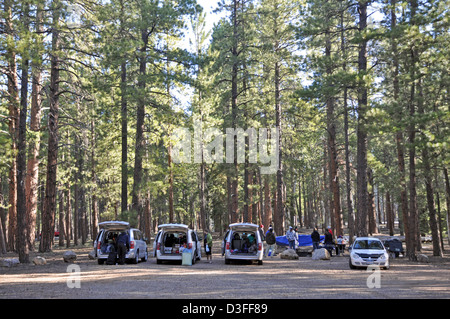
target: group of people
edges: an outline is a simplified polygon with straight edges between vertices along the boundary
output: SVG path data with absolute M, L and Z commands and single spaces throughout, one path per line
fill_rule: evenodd
M 332 256 L 332 252 L 334 248 L 336 251 L 336 255 L 339 255 L 344 252 L 345 248 L 345 242 L 342 236 L 338 236 L 336 243 L 333 239 L 333 234 L 331 228 L 332 227 L 326 227 L 324 234 L 324 247 L 330 254 L 330 256 Z M 313 243 L 313 249 L 319 249 L 320 247 L 320 235 L 316 226 L 311 234 L 311 238 Z
M 117 261 L 118 265 L 123 265 L 125 262 L 125 257 L 130 248 L 130 242 L 129 235 L 124 231 L 118 235 L 114 233 L 110 233 L 110 236 L 108 236 L 108 244 L 106 248 L 106 252 L 108 253 L 108 257 L 106 263 L 106 264 L 111 265 L 115 265 Z
M 328 225 L 325 230 L 324 235 L 324 248 L 328 250 L 331 256 L 334 249 L 337 256 L 344 252 L 345 248 L 345 241 L 342 236 L 338 236 L 336 241 L 333 240 L 333 234 L 331 229 Z M 266 247 L 264 256 L 267 257 L 270 250 L 274 251 L 275 247 L 276 237 L 274 233 L 271 225 L 266 233 Z M 288 231 L 286 233 L 286 239 L 288 240 L 289 248 L 295 250 L 298 244 L 298 240 L 297 227 L 290 226 Z M 320 245 L 321 237 L 318 231 L 318 227 L 315 227 L 311 235 L 311 237 L 313 244 L 313 250 L 321 248 Z

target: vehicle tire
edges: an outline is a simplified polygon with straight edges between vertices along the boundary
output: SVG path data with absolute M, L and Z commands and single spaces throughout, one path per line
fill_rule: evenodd
M 105 259 L 97 259 L 99 265 L 103 265 L 105 261 Z
M 355 269 L 358 268 L 351 263 L 351 258 L 349 258 L 349 265 L 350 269 Z
M 134 264 L 138 264 L 139 260 L 139 251 L 136 251 L 135 258 L 132 260 L 130 261 Z
M 263 265 L 263 260 L 258 260 L 258 265 Z
M 156 258 L 156 263 L 159 264 L 163 263 L 162 262 L 161 260 L 157 259 Z
M 226 258 L 225 259 L 225 264 L 230 264 L 230 260 Z

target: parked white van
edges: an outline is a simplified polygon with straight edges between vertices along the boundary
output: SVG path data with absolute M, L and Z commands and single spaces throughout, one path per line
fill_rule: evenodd
M 137 264 L 141 259 L 143 262 L 147 261 L 148 257 L 146 240 L 139 229 L 131 228 L 129 222 L 119 221 L 107 221 L 99 223 L 99 232 L 94 243 L 99 264 L 103 264 L 107 260 L 108 256 L 106 249 L 109 240 L 117 237 L 122 231 L 126 231 L 130 239 L 130 248 L 125 257 L 127 261 Z
M 195 264 L 196 260 L 201 260 L 201 242 L 195 230 L 191 230 L 186 224 L 174 224 L 163 224 L 158 226 L 158 231 L 153 244 L 153 255 L 159 265 L 163 261 L 182 261 L 182 254 L 185 249 L 190 249 L 192 253 L 192 264 Z
M 258 225 L 250 223 L 235 223 L 229 225 L 229 230 L 226 235 L 224 241 L 225 245 L 224 249 L 225 263 L 228 264 L 233 260 L 242 260 L 257 261 L 259 265 L 263 265 L 263 257 L 264 253 L 263 246 L 263 235 Z

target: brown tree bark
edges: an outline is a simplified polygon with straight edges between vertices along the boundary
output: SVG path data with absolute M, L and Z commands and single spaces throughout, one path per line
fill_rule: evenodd
M 328 175 L 330 183 L 329 189 L 331 189 L 332 196 L 331 203 L 331 213 L 330 218 L 332 219 L 332 223 L 335 235 L 338 236 L 343 235 L 342 218 L 340 200 L 339 180 L 337 159 L 336 140 L 335 110 L 335 98 L 332 96 L 328 96 L 326 101 L 327 109 L 328 156 L 329 163 L 328 167 L 329 171 Z M 326 44 L 325 53 L 328 62 L 327 64 L 326 71 L 327 75 L 332 76 L 331 57 L 331 42 L 328 30 L 326 31 Z
M 22 263 L 29 263 L 29 248 L 27 242 L 27 224 L 26 201 L 25 183 L 26 175 L 26 128 L 28 103 L 29 59 L 28 52 L 22 53 L 21 74 L 20 107 L 18 134 L 17 170 L 17 226 L 16 249 L 19 255 L 19 261 Z M 29 27 L 29 5 L 24 3 L 22 7 L 23 13 L 21 18 L 25 31 L 28 31 Z
M 16 155 L 17 151 L 17 139 L 19 120 L 19 97 L 18 80 L 16 62 L 16 54 L 13 47 L 12 48 L 9 44 L 6 49 L 7 68 L 8 92 L 9 116 L 9 120 L 8 125 L 11 138 L 11 153 L 12 157 L 9 173 L 9 192 L 8 196 L 9 200 L 8 219 L 7 249 L 11 251 L 15 251 L 15 241 L 17 221 L 17 177 L 16 173 L 17 169 Z M 5 32 L 7 37 L 13 42 L 12 38 L 14 34 L 12 16 L 12 0 L 5 0 L 4 6 L 5 18 Z
M 29 250 L 34 252 L 35 246 L 34 248 L 36 229 L 36 220 L 38 200 L 39 166 L 40 137 L 38 134 L 40 130 L 41 112 L 41 92 L 42 88 L 41 79 L 41 67 L 42 63 L 32 63 L 32 90 L 31 94 L 30 131 L 35 134 L 34 138 L 28 139 L 28 157 L 26 183 L 26 193 L 27 203 L 26 207 L 27 211 L 27 238 Z M 39 2 L 37 5 L 36 18 L 36 32 L 38 32 L 36 45 L 39 46 L 42 44 L 42 38 L 40 34 L 43 32 L 43 3 Z
M 271 192 L 269 180 L 267 174 L 264 178 L 264 221 L 263 226 L 264 224 L 266 230 L 267 229 L 270 227 L 268 226 L 272 224 L 272 209 L 271 196 Z
M 145 146 L 144 131 L 145 105 L 145 94 L 146 82 L 145 80 L 147 64 L 146 54 L 149 36 L 148 30 L 144 29 L 141 32 L 142 47 L 140 48 L 139 69 L 139 77 L 137 85 L 140 91 L 137 105 L 136 118 L 136 127 L 135 150 L 135 159 L 133 179 L 132 202 L 131 209 L 137 212 L 138 216 L 142 216 L 142 199 L 143 201 L 141 188 L 142 186 L 142 172 L 143 154 Z M 173 208 L 171 212 L 170 222 L 173 222 Z
M 44 204 L 44 208 L 42 214 L 42 235 L 39 250 L 41 252 L 48 252 L 52 250 L 56 209 L 57 164 L 58 148 L 58 129 L 59 107 L 59 101 L 60 63 L 60 59 L 57 55 L 60 47 L 60 33 L 59 29 L 60 5 L 59 1 L 55 0 L 53 4 L 52 47 L 51 58 L 51 68 L 49 94 L 49 102 L 48 129 L 49 135 L 48 140 L 47 171 Z
M 367 236 L 368 232 L 367 226 L 368 208 L 367 170 L 367 122 L 366 118 L 367 106 L 367 87 L 362 79 L 367 69 L 367 59 L 366 52 L 367 40 L 363 39 L 359 45 L 358 66 L 358 71 L 360 75 L 360 82 L 358 85 L 358 112 L 357 135 L 357 204 L 356 227 L 355 232 L 357 236 Z M 359 32 L 364 32 L 367 26 L 367 1 L 363 1 L 358 3 L 359 23 Z

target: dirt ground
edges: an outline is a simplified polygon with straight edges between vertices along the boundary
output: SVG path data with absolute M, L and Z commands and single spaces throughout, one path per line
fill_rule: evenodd
M 21 264 L 11 268 L 0 267 L 0 299 L 54 299 L 141 298 L 164 299 L 235 299 L 244 296 L 248 299 L 320 299 L 324 298 L 367 299 L 450 299 L 450 249 L 447 245 L 444 258 L 432 257 L 431 244 L 424 244 L 423 253 L 430 257 L 430 263 L 411 262 L 402 257 L 391 260 L 391 268 L 375 274 L 364 269 L 350 270 L 348 264 L 348 250 L 344 257 L 333 257 L 328 261 L 315 261 L 309 257 L 301 257 L 297 260 L 283 260 L 278 256 L 264 260 L 264 265 L 241 263 L 225 264 L 220 252 L 220 241 L 215 241 L 213 248 L 213 264 L 206 263 L 206 257 L 192 266 L 185 266 L 175 263 L 156 264 L 155 257 L 135 265 L 130 264 L 110 266 L 106 265 L 98 265 L 96 260 L 90 260 L 88 256 L 91 246 L 71 248 L 77 255 L 75 266 L 64 262 L 62 256 L 67 248 L 55 248 L 53 252 L 44 254 L 32 253 L 30 260 L 37 255 L 47 258 L 47 265 Z M 16 257 L 13 253 L 0 258 Z

